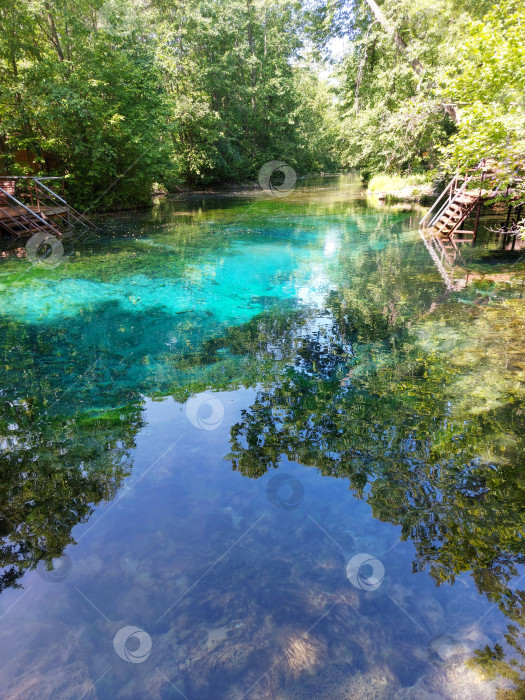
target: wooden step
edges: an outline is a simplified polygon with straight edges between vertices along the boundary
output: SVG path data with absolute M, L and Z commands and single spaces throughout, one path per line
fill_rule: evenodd
M 0 220 L 0 228 L 18 237 L 25 236 L 29 237 L 40 231 L 44 231 L 54 233 L 55 229 L 50 225 L 49 226 L 37 219 L 29 216 L 25 217 L 19 216 L 20 217 L 10 219 L 4 218 Z

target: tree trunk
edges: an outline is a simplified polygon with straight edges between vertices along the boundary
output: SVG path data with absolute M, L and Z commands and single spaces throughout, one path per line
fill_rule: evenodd
M 387 18 L 375 0 L 366 0 L 375 18 L 383 28 L 387 34 L 391 36 L 395 42 L 399 50 L 406 55 L 408 47 L 406 43 L 401 36 L 398 29 Z M 418 75 L 422 75 L 425 71 L 424 65 L 416 58 L 414 59 L 408 59 L 411 66 Z M 457 120 L 457 116 L 455 108 L 451 105 L 447 104 L 443 104 L 442 106 L 455 123 Z

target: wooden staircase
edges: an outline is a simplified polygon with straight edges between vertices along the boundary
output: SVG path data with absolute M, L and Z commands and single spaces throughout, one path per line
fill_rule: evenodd
M 0 177 L 0 236 L 6 235 L 11 237 L 22 238 L 30 237 L 37 233 L 43 232 L 56 237 L 62 237 L 71 231 L 74 223 L 78 224 L 85 229 L 95 229 L 95 225 L 83 215 L 68 204 L 67 201 L 40 181 L 47 178 L 12 176 Z M 46 179 L 63 180 L 63 178 L 48 178 Z
M 481 203 L 486 198 L 496 196 L 498 189 L 484 189 L 484 185 L 497 179 L 497 175 L 493 169 L 491 160 L 483 159 L 478 166 L 467 171 L 463 178 L 456 174 L 419 224 L 419 232 L 448 289 L 457 290 L 459 283 L 454 280 L 454 267 L 461 256 L 458 244 L 465 243 L 475 244 L 479 222 Z M 477 214 L 473 230 L 460 229 L 477 206 Z
M 468 217 L 476 205 L 479 203 L 481 195 L 476 192 L 461 190 L 457 190 L 445 209 L 433 225 L 436 235 L 443 235 L 449 238 L 455 233 Z
M 492 162 L 484 158 L 475 168 L 469 169 L 463 177 L 456 175 L 451 181 L 419 224 L 419 228 L 425 230 L 432 230 L 435 235 L 450 238 L 457 233 L 463 233 L 468 234 L 475 239 L 477 226 L 473 231 L 460 231 L 460 227 L 466 220 L 476 206 L 481 204 L 484 198 L 495 196 L 498 190 L 490 190 L 484 189 L 484 185 L 498 178 L 493 169 Z

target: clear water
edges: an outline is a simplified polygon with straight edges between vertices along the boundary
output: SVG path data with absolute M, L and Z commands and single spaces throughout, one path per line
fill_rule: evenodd
M 497 685 L 512 688 L 517 680 L 523 602 L 524 522 L 523 402 L 525 373 L 523 278 L 521 262 L 487 244 L 463 252 L 470 279 L 462 292 L 448 293 L 416 231 L 421 211 L 368 204 L 351 178 L 315 181 L 280 200 L 255 194 L 164 199 L 153 210 L 109 218 L 100 234 L 66 242 L 66 256 L 55 269 L 32 266 L 22 257 L 8 254 L 0 263 L 1 471 L 1 698 L 198 699 L 495 698 Z M 491 651 L 500 644 L 496 681 Z

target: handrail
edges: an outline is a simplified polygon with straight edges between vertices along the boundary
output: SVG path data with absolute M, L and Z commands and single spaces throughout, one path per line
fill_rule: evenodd
M 68 209 L 68 217 L 70 216 L 83 226 L 86 228 L 91 228 L 97 230 L 98 228 L 91 220 L 73 207 L 64 199 L 54 191 L 42 183 L 42 180 L 65 180 L 64 176 L 19 176 L 5 175 L 0 177 L 5 179 L 33 181 L 35 183 L 35 187 L 41 188 L 47 192 L 49 196 L 58 201 Z
M 41 217 L 35 212 L 29 208 L 20 201 L 15 197 L 7 192 L 2 188 L 0 186 L 0 192 L 2 192 L 8 199 L 13 201 L 16 205 L 22 207 L 31 217 L 35 217 L 39 221 L 47 228 L 51 228 L 56 235 L 62 236 L 62 233 L 52 224 Z
M 32 179 L 36 179 L 43 180 L 41 179 L 52 180 L 63 180 L 66 178 L 63 176 L 27 176 L 5 175 L 0 175 L 0 179 L 6 179 L 21 180 L 25 179 L 29 180 Z
M 432 212 L 443 197 L 451 188 L 454 181 L 454 179 L 449 182 L 449 183 L 446 188 L 436 200 L 432 206 L 423 218 L 420 223 L 420 226 L 423 226 L 423 223 L 428 217 Z
M 457 196 L 466 191 L 467 184 L 472 181 L 476 172 L 483 169 L 486 163 L 486 158 L 483 158 L 475 168 L 467 169 L 464 180 L 460 188 L 455 190 L 454 196 L 450 196 L 447 202 L 443 204 L 439 210 L 433 215 L 429 224 L 427 221 L 429 217 L 446 194 L 449 194 L 453 188 L 455 182 L 457 187 L 458 173 L 451 180 L 445 189 L 431 207 L 420 222 L 419 225 L 422 228 L 427 227 L 432 227 L 434 223 L 438 220 L 451 203 L 455 200 Z M 473 174 L 468 175 L 469 172 Z
M 479 170 L 482 172 L 481 177 L 479 194 L 477 195 L 478 201 L 482 194 L 483 181 L 485 174 L 484 166 L 485 164 L 485 159 L 483 159 L 477 167 L 471 170 L 472 174 L 465 179 L 461 188 L 456 191 L 453 198 L 451 199 L 451 203 L 455 202 L 457 198 L 466 192 L 467 184 L 472 181 Z M 439 219 L 443 213 L 444 209 L 442 209 L 431 221 L 430 226 L 432 227 Z M 469 214 L 476 202 L 471 202 L 463 219 Z M 447 222 L 446 219 L 436 233 L 441 233 Z M 455 247 L 455 243 L 450 235 L 449 231 L 447 235 Z M 456 228 L 460 225 L 457 221 L 455 228 Z M 450 222 L 450 216 L 448 220 Z
M 24 221 L 25 220 L 21 220 L 17 219 L 10 214 L 8 210 L 1 206 L 0 207 L 0 212 L 3 212 L 8 219 L 15 224 L 20 225 L 21 225 L 24 230 L 27 231 L 31 234 L 32 232 L 30 225 L 28 227 Z
M 448 204 L 439 211 L 431 220 L 430 225 L 431 226 L 437 221 L 444 211 L 448 205 L 452 203 L 458 196 L 466 191 L 466 187 L 469 182 L 473 179 L 474 175 L 469 175 L 464 181 L 461 187 L 455 191 L 454 196 L 450 198 Z M 450 184 L 452 184 L 452 180 Z
M 471 181 L 473 176 L 469 176 L 464 182 L 461 188 L 455 192 L 454 197 L 451 197 L 448 203 L 444 206 L 441 209 L 432 219 L 430 223 L 431 228 L 440 218 L 444 212 L 445 212 L 449 205 L 453 203 L 460 195 L 465 193 L 467 184 Z
M 97 229 L 98 227 L 86 217 L 82 214 L 69 205 L 65 200 L 56 193 L 41 182 L 39 178 L 35 177 L 34 176 L 33 180 L 42 188 L 52 196 L 68 207 L 69 213 L 82 225 L 87 228 L 92 228 Z
M 59 195 L 39 181 L 37 178 L 33 178 L 40 186 L 48 192 L 55 198 L 57 199 L 64 204 L 64 205 L 69 206 L 67 202 Z
M 53 197 L 68 207 L 69 213 L 75 219 L 82 225 L 87 228 L 97 228 L 95 224 L 82 214 L 75 209 L 62 198 L 62 197 L 42 183 L 38 177 L 34 177 L 33 180 L 37 183 L 39 187 L 43 189 L 47 192 Z

